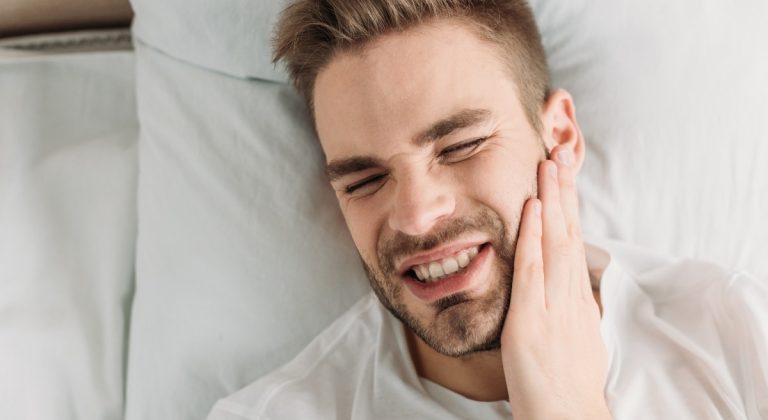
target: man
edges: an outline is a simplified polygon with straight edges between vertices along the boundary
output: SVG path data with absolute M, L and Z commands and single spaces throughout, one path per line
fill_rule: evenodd
M 566 91 L 551 89 L 543 50 L 531 11 L 523 1 L 443 0 L 298 0 L 286 9 L 276 29 L 275 59 L 285 61 L 297 89 L 306 98 L 328 165 L 328 175 L 376 296 L 361 300 L 289 364 L 217 404 L 209 419 L 336 418 L 443 418 L 592 419 L 625 418 L 757 418 L 768 414 L 767 369 L 759 355 L 768 345 L 765 335 L 750 336 L 761 318 L 755 314 L 766 297 L 765 288 L 744 274 L 731 274 L 701 263 L 672 264 L 628 247 L 603 241 L 610 252 L 582 242 L 575 179 L 585 157 L 585 143 L 576 120 L 573 100 Z M 711 311 L 710 303 L 725 311 Z M 748 293 L 761 299 L 743 299 Z

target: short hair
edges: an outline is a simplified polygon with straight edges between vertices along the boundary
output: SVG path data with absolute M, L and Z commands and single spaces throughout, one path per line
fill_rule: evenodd
M 529 122 L 538 132 L 541 127 L 538 115 L 550 92 L 550 80 L 546 59 L 539 32 L 531 9 L 525 0 L 295 0 L 283 11 L 275 28 L 273 40 L 273 62 L 284 61 L 290 78 L 298 92 L 303 96 L 314 118 L 313 88 L 318 74 L 339 53 L 361 48 L 378 37 L 386 34 L 405 30 L 427 21 L 443 18 L 452 18 L 466 22 L 475 33 L 498 47 L 507 64 Z

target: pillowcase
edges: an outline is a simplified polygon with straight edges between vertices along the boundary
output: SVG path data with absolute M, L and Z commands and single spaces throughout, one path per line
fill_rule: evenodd
M 768 276 L 768 223 L 761 215 L 768 207 L 768 166 L 760 158 L 768 155 L 768 144 L 752 123 L 761 119 L 762 95 L 768 92 L 768 52 L 762 40 L 768 39 L 768 29 L 761 20 L 768 12 L 768 3 L 751 0 L 737 6 L 724 3 L 702 7 L 699 1 L 690 0 L 671 3 L 662 0 L 634 1 L 588 0 L 551 1 L 531 0 L 540 27 L 555 85 L 573 93 L 581 127 L 587 139 L 587 158 L 580 179 L 583 228 L 588 233 L 633 243 L 672 256 L 698 258 Z M 226 0 L 168 1 L 132 0 L 136 15 L 134 30 L 137 37 L 175 57 L 206 68 L 236 76 L 283 81 L 288 80 L 282 68 L 271 66 L 270 32 L 286 0 L 255 4 Z
M 272 28 L 287 0 L 258 1 L 218 0 L 165 0 L 160 2 L 151 0 L 131 0 L 135 13 L 133 27 L 134 36 L 176 58 L 204 68 L 243 78 L 252 78 L 276 81 L 287 81 L 286 74 L 272 65 L 270 40 Z
M 141 126 L 139 154 L 139 231 L 137 244 L 136 291 L 132 313 L 126 420 L 204 418 L 217 399 L 240 388 L 295 355 L 314 336 L 368 290 L 368 284 L 330 188 L 324 180 L 324 166 L 319 145 L 313 138 L 301 100 L 284 84 L 235 78 L 191 66 L 136 42 L 139 120 Z
M 11 59 L 0 58 L 0 236 L 0 396 L 0 419 L 70 420 L 93 419 L 114 420 L 123 419 L 124 372 L 129 308 L 132 291 L 136 221 L 136 141 L 138 134 L 134 100 L 133 57 L 131 52 L 106 52 L 95 54 L 75 54 Z
M 708 260 L 731 269 L 744 269 L 768 280 L 768 222 L 764 216 L 768 208 L 768 141 L 755 123 L 763 118 L 764 98 L 768 92 L 768 51 L 763 40 L 768 39 L 768 28 L 761 19 L 768 14 L 767 2 L 749 1 L 737 5 L 722 3 L 702 5 L 696 1 L 668 2 L 657 0 L 639 2 L 610 0 L 553 2 L 539 0 L 532 2 L 542 31 L 555 86 L 564 87 L 574 95 L 579 123 L 587 141 L 587 156 L 579 181 L 582 223 L 586 232 L 639 245 L 667 255 Z

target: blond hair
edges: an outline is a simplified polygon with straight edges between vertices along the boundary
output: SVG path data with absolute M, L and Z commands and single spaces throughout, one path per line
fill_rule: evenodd
M 550 92 L 550 80 L 544 51 L 532 11 L 524 0 L 296 0 L 283 11 L 277 24 L 273 40 L 273 62 L 283 61 L 296 88 L 305 99 L 309 109 L 313 110 L 313 90 L 316 77 L 337 53 L 363 47 L 372 40 L 388 33 L 405 30 L 425 21 L 442 18 L 451 18 L 463 20 L 482 38 L 496 45 L 505 58 L 529 121 L 535 129 L 540 130 L 539 111 Z

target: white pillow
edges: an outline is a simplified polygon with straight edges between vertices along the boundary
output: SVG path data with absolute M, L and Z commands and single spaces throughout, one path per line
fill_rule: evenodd
M 762 215 L 768 208 L 768 165 L 761 159 L 768 155 L 768 142 L 754 123 L 762 118 L 763 98 L 768 92 L 768 51 L 768 28 L 763 21 L 768 14 L 768 2 L 747 0 L 736 5 L 722 3 L 702 5 L 700 1 L 532 0 L 552 69 L 554 86 L 567 88 L 576 98 L 577 114 L 588 143 L 588 156 L 580 181 L 584 229 L 589 233 L 630 242 L 670 255 L 703 259 L 768 277 L 768 223 Z M 270 65 L 271 26 L 287 1 L 277 0 L 255 4 L 228 0 L 166 1 L 134 0 L 136 35 L 170 54 L 201 66 L 232 75 L 285 81 L 286 75 Z
M 139 116 L 141 126 L 139 162 L 139 233 L 137 247 L 136 293 L 132 314 L 126 419 L 202 419 L 217 399 L 236 390 L 289 359 L 367 290 L 368 284 L 330 189 L 325 181 L 320 146 L 312 137 L 301 100 L 284 84 L 239 79 L 196 68 L 138 43 L 136 49 Z
M 235 76 L 286 82 L 286 73 L 275 69 L 271 62 L 271 31 L 279 13 L 284 7 L 286 0 L 267 0 L 251 1 L 229 0 L 130 0 L 135 13 L 133 24 L 134 36 L 151 46 L 181 60 L 209 69 Z
M 138 132 L 133 91 L 133 57 L 131 52 L 75 54 L 0 60 L 0 418 L 46 420 L 117 420 L 123 418 L 124 372 L 129 307 L 132 290 L 136 220 L 136 141 Z
M 709 260 L 730 268 L 741 268 L 768 279 L 768 149 L 768 137 L 759 125 L 764 118 L 768 84 L 768 28 L 764 21 L 768 13 L 768 1 L 749 0 L 738 3 L 686 1 L 574 0 L 559 2 L 537 0 L 533 3 L 541 27 L 555 85 L 566 88 L 574 95 L 579 121 L 587 142 L 587 158 L 579 182 L 583 225 L 589 233 L 629 242 L 669 255 Z
M 329 188 L 323 183 L 321 153 L 312 137 L 301 103 L 286 85 L 255 82 L 220 74 L 285 81 L 285 75 L 270 68 L 268 34 L 283 1 L 260 3 L 212 0 L 158 2 L 134 0 L 137 37 L 177 59 L 169 59 L 148 48 L 139 48 L 138 92 L 142 133 L 137 294 L 133 315 L 127 419 L 202 418 L 214 400 L 243 386 L 296 353 L 307 341 L 367 287 Z M 759 44 L 768 34 L 758 21 L 768 6 L 754 0 L 733 6 L 697 2 L 566 0 L 534 3 L 556 85 L 567 87 L 576 96 L 577 112 L 588 142 L 588 157 L 580 179 L 585 232 L 636 243 L 670 255 L 699 257 L 766 275 L 768 231 L 758 211 L 768 209 L 764 135 L 752 125 L 761 118 L 760 93 L 766 93 L 766 54 Z M 316 278 L 326 279 L 332 286 L 319 286 Z

